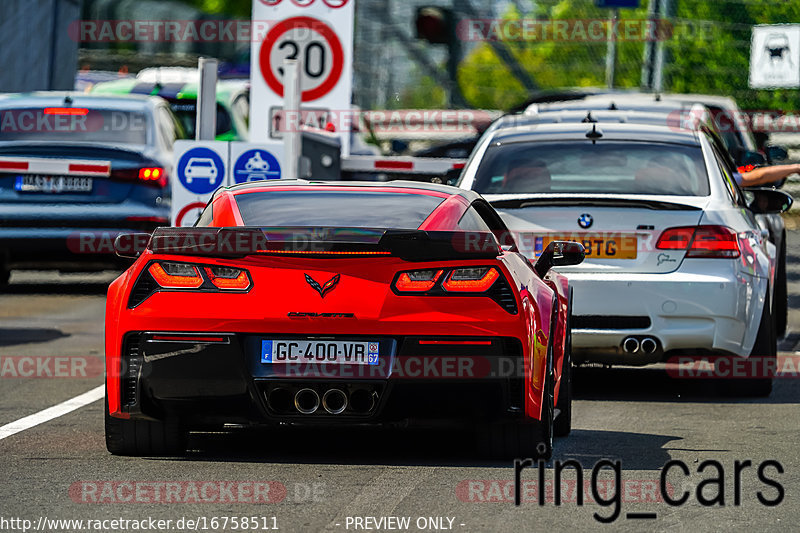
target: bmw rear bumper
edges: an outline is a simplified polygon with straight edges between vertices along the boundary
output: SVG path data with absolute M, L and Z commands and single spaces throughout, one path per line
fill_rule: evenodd
M 737 274 L 734 269 L 711 260 L 693 260 L 697 269 L 693 272 L 678 271 L 666 274 L 629 274 L 572 273 L 568 275 L 574 290 L 573 325 L 573 358 L 577 363 L 583 361 L 639 365 L 657 362 L 668 358 L 671 352 L 712 350 L 747 356 L 752 349 L 763 307 L 767 284 L 766 279 Z M 657 340 L 658 350 L 649 354 L 639 350 L 628 354 L 622 347 L 624 339 L 632 336 L 638 340 L 649 338 Z

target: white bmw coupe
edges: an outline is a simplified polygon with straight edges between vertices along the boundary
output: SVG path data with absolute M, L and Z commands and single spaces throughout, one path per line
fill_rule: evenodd
M 558 269 L 569 277 L 574 293 L 572 325 L 573 362 L 642 365 L 665 361 L 674 355 L 727 355 L 765 358 L 768 364 L 776 358 L 776 338 L 770 303 L 775 271 L 775 248 L 757 224 L 754 214 L 785 211 L 793 203 L 790 195 L 767 189 L 742 191 L 734 181 L 733 172 L 711 132 L 654 125 L 615 123 L 523 124 L 513 122 L 493 127 L 482 137 L 461 175 L 458 186 L 480 192 L 499 212 L 514 235 L 521 251 L 533 261 L 552 240 L 573 240 L 584 244 L 587 259 L 581 265 Z M 771 392 L 771 377 L 728 380 L 736 393 L 765 396 Z

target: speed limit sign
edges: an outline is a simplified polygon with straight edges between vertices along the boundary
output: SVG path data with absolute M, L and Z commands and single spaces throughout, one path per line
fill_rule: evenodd
M 342 46 L 336 33 L 324 22 L 310 17 L 295 17 L 281 21 L 271 29 L 262 44 L 259 58 L 262 74 L 267 84 L 278 96 L 283 97 L 283 62 L 287 59 L 301 59 L 302 68 L 301 73 L 302 102 L 310 102 L 318 99 L 329 93 L 340 80 L 344 64 L 344 54 Z
M 251 93 L 250 138 L 251 142 L 270 142 L 270 116 L 282 109 L 284 94 L 284 60 L 297 60 L 300 68 L 301 108 L 327 109 L 335 131 L 341 136 L 343 153 L 348 154 L 352 117 L 350 113 L 352 98 L 354 0 L 253 0 L 253 16 L 254 26 L 269 22 L 262 40 L 254 39 L 251 48 Z

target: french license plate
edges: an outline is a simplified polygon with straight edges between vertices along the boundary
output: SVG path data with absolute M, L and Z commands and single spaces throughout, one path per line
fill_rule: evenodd
M 271 340 L 262 340 L 261 363 L 267 364 L 296 363 L 339 364 L 379 365 L 379 341 L 338 341 L 316 340 L 280 339 Z
M 51 193 L 74 192 L 92 192 L 92 178 L 88 177 L 55 176 L 41 175 L 21 175 L 16 177 L 15 189 L 21 192 L 34 192 Z
M 551 241 L 572 241 L 580 243 L 584 246 L 586 258 L 619 259 L 633 260 L 637 258 L 638 241 L 636 235 L 620 233 L 582 233 L 578 234 L 551 234 L 536 238 L 535 247 L 535 255 L 539 256 Z

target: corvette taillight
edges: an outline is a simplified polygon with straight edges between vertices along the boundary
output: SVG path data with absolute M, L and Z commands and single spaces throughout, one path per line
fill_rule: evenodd
M 394 283 L 394 289 L 399 293 L 438 293 L 442 294 L 459 292 L 464 293 L 478 293 L 488 291 L 500 276 L 499 271 L 493 267 L 464 267 L 452 269 L 431 269 L 408 271 L 401 272 L 397 277 Z
M 397 274 L 392 285 L 393 292 L 399 296 L 446 297 L 486 297 L 492 299 L 510 314 L 517 314 L 518 310 L 516 298 L 509 282 L 501 273 L 499 269 L 493 266 L 475 266 L 477 267 L 433 268 L 408 271 L 403 271 Z
M 492 286 L 499 276 L 499 272 L 494 268 L 490 267 L 479 267 L 475 268 L 461 268 L 451 271 L 444 281 L 442 285 L 445 290 L 449 292 L 483 292 L 487 290 Z
M 725 226 L 715 225 L 703 225 L 699 226 L 679 227 L 666 229 L 660 236 L 656 245 L 656 249 L 671 250 L 686 250 L 686 258 L 734 258 L 739 257 L 740 253 L 737 235 L 733 230 Z
M 174 289 L 195 289 L 200 287 L 203 283 L 203 279 L 199 271 L 196 266 L 184 263 L 157 262 L 150 265 L 148 269 L 149 273 L 160 287 Z
M 227 290 L 245 290 L 249 288 L 250 284 L 250 280 L 246 272 L 241 269 L 226 267 L 204 267 L 206 275 L 214 286 L 220 289 Z
M 171 261 L 156 260 L 152 262 L 142 271 L 131 290 L 128 302 L 128 308 L 135 308 L 153 295 L 159 292 L 181 291 L 203 293 L 247 293 L 254 284 L 248 270 L 233 267 L 196 264 Z
M 422 270 L 403 272 L 399 275 L 395 284 L 395 288 L 401 292 L 424 292 L 433 288 L 443 273 L 443 270 L 431 269 L 433 270 Z

